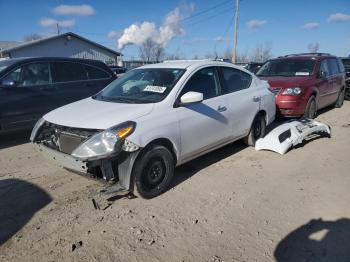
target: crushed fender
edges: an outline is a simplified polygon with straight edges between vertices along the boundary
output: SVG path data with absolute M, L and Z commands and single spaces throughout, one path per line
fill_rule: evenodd
M 312 119 L 301 119 L 299 120 L 294 120 L 280 125 L 268 133 L 264 138 L 257 140 L 255 146 L 255 150 L 268 150 L 276 152 L 283 155 L 291 148 L 301 143 L 306 139 L 312 135 L 326 136 L 331 137 L 331 128 L 327 125 Z

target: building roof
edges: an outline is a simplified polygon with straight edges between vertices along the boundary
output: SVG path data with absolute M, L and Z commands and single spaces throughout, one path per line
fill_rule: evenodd
M 107 51 L 108 52 L 112 53 L 117 56 L 123 55 L 119 52 L 113 50 L 102 45 L 87 39 L 83 37 L 71 32 L 67 32 L 67 33 L 62 34 L 37 40 L 32 41 L 23 43 L 13 47 L 2 50 L 1 53 L 5 54 L 17 50 L 30 46 L 39 44 L 43 42 L 49 41 L 60 38 L 64 38 L 68 36 L 77 38 L 90 44 L 98 47 Z
M 0 41 L 0 50 L 5 49 L 13 48 L 14 47 L 22 43 L 15 41 Z

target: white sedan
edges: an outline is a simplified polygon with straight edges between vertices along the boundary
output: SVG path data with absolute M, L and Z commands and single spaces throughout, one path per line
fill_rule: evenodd
M 273 93 L 269 91 L 268 83 L 259 79 L 247 70 L 229 63 L 207 60 L 197 61 L 172 61 L 144 66 L 130 71 L 110 84 L 103 90 L 94 96 L 62 107 L 47 114 L 37 123 L 32 132 L 31 139 L 50 158 L 58 161 L 60 165 L 70 170 L 115 183 L 110 192 L 125 190 L 145 198 L 151 198 L 160 194 L 169 188 L 174 174 L 174 168 L 199 156 L 239 139 L 243 138 L 248 145 L 254 145 L 256 140 L 264 136 L 266 126 L 275 119 L 275 98 Z

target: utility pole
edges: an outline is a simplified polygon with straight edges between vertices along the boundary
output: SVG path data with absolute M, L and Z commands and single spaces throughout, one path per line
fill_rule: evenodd
M 57 35 L 60 35 L 60 32 L 59 23 L 56 23 L 57 33 Z
M 234 42 L 233 49 L 232 62 L 235 63 L 236 63 L 236 58 L 237 42 L 237 33 L 238 21 L 239 5 L 239 0 L 236 0 L 236 6 L 234 18 Z

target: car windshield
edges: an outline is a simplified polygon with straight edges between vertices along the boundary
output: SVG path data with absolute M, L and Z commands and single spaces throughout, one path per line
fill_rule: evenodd
M 344 66 L 346 69 L 350 69 L 350 59 L 343 59 L 342 61 L 344 65 Z
M 11 60 L 2 60 L 4 61 L 0 61 L 0 72 L 1 72 L 7 68 L 8 67 L 15 63 L 15 61 Z
M 97 100 L 125 103 L 154 103 L 163 100 L 170 92 L 185 71 L 184 69 L 162 68 L 149 68 L 145 69 L 135 69 L 125 74 L 125 75 L 109 84 L 106 88 L 96 95 L 92 97 Z
M 295 59 L 277 59 L 275 60 L 271 60 L 265 63 L 259 70 L 256 75 L 259 76 L 284 76 L 288 77 L 295 76 L 308 76 L 312 75 L 315 65 L 315 60 Z

